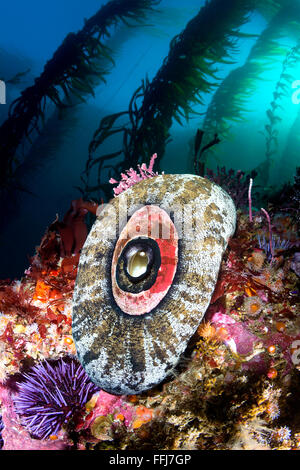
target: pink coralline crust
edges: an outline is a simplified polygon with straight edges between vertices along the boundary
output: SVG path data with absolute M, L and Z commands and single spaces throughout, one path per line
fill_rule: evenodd
M 222 325 L 222 326 L 236 323 L 234 319 L 229 316 L 225 314 L 220 312 L 217 312 L 212 315 L 211 320 L 212 323 L 221 323 Z
M 245 355 L 251 353 L 253 349 L 254 345 L 259 339 L 253 334 L 240 322 L 236 322 L 233 318 L 226 314 L 222 313 L 218 311 L 212 314 L 210 321 L 215 326 L 220 327 L 224 327 L 228 333 L 229 337 L 228 339 L 233 339 L 236 345 L 236 349 L 238 354 Z
M 253 350 L 254 344 L 259 341 L 259 338 L 247 330 L 243 325 L 239 323 L 235 323 L 234 325 L 232 324 L 226 326 L 226 329 L 231 337 L 233 338 L 236 344 L 238 354 L 245 355 L 250 354 Z
M 135 184 L 145 179 L 151 178 L 158 175 L 158 173 L 153 171 L 154 162 L 157 157 L 156 153 L 152 155 L 150 162 L 149 167 L 144 163 L 142 165 L 138 165 L 138 172 L 132 168 L 126 170 L 126 174 L 121 173 L 121 179 L 119 182 L 112 178 L 108 182 L 112 184 L 118 184 L 118 186 L 113 189 L 115 197 Z
M 130 426 L 135 415 L 135 411 L 134 407 L 127 403 L 122 396 L 118 396 L 112 395 L 102 390 L 97 393 L 98 397 L 95 406 L 91 412 L 87 415 L 83 422 L 79 423 L 76 428 L 77 431 L 89 428 L 98 416 L 106 416 L 110 414 L 115 415 L 119 413 L 124 416 L 124 423 L 126 427 Z
M 293 351 L 292 347 L 294 342 L 297 346 L 297 341 L 300 341 L 300 334 L 291 336 L 285 333 L 278 332 L 269 334 L 266 339 L 259 338 L 248 329 L 247 322 L 238 322 L 228 315 L 224 313 L 225 309 L 218 305 L 210 307 L 207 318 L 216 328 L 225 328 L 228 335 L 224 342 L 231 348 L 233 340 L 237 354 L 245 356 L 249 355 L 253 352 L 255 344 L 261 342 L 263 347 L 267 350 L 270 345 L 276 345 L 280 350 L 286 362 L 286 366 L 282 375 L 286 375 L 295 365 L 292 358 Z M 242 365 L 243 370 L 248 370 L 260 374 L 265 374 L 270 366 L 270 357 L 262 352 L 254 356 Z
M 236 322 L 233 318 L 226 314 L 216 311 L 218 312 L 213 313 L 210 320 L 215 327 L 221 327 L 225 328 L 228 335 L 225 342 L 230 347 L 232 347 L 232 342 L 234 342 L 236 349 L 236 353 L 243 356 L 247 356 L 253 352 L 255 344 L 261 340 L 257 336 L 250 332 L 242 322 Z M 242 364 L 242 369 L 251 371 L 260 374 L 266 373 L 268 369 L 268 361 L 266 359 L 264 354 L 257 354 L 249 360 Z
M 278 332 L 270 334 L 266 342 L 266 347 L 267 347 L 274 344 L 280 347 L 282 351 L 284 351 L 288 349 L 294 341 L 299 340 L 300 340 L 300 336 L 299 334 L 295 336 L 290 336 L 284 333 Z
M 2 436 L 4 443 L 2 450 L 66 450 L 71 444 L 67 437 L 66 433 L 62 430 L 57 434 L 57 440 L 40 440 L 32 438 L 29 433 L 20 423 L 14 409 L 13 398 L 14 400 L 14 394 L 7 386 L 0 386 L 0 400 L 2 404 L 2 419 L 4 427 L 2 432 Z

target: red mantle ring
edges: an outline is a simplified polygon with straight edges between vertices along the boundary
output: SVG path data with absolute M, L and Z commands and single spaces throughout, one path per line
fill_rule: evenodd
M 176 271 L 178 260 L 178 234 L 175 226 L 166 211 L 157 206 L 151 205 L 147 205 L 136 211 L 123 229 L 117 242 L 115 248 L 112 261 L 111 273 L 112 279 L 112 290 L 115 301 L 122 311 L 130 315 L 140 315 L 148 313 L 156 307 L 166 294 L 172 284 Z M 126 292 L 119 287 L 116 280 L 116 267 L 120 255 L 128 242 L 140 237 L 144 237 L 151 238 L 156 241 L 160 250 L 161 260 L 161 265 L 157 274 L 156 280 L 152 286 L 147 290 L 137 293 Z

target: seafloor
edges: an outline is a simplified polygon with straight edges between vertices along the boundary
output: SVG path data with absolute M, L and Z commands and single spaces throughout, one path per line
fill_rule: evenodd
M 53 229 L 53 223 L 47 230 L 22 280 L 0 280 L 0 395 L 2 420 L 0 445 L 3 450 L 26 449 L 172 450 L 277 449 L 300 449 L 300 357 L 299 268 L 295 254 L 299 249 L 293 217 L 284 213 L 272 214 L 273 256 L 268 248 L 268 226 L 262 212 L 256 213 L 251 223 L 247 212 L 239 210 L 236 234 L 230 241 L 221 266 L 218 282 L 210 305 L 203 320 L 176 369 L 165 383 L 141 395 L 125 396 L 114 396 L 89 385 L 78 364 L 71 329 L 71 305 L 79 255 L 62 252 L 61 233 Z M 46 371 L 42 382 L 34 372 L 35 368 L 41 361 Z M 289 241 L 285 243 L 276 243 L 276 239 Z M 28 382 L 34 385 L 26 389 Z

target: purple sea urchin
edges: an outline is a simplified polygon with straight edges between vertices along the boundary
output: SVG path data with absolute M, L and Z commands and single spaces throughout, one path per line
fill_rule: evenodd
M 44 439 L 51 435 L 55 435 L 61 428 L 63 424 L 68 422 L 74 415 L 82 409 L 84 405 L 98 389 L 90 380 L 88 376 L 80 364 L 74 359 L 60 359 L 52 363 L 45 361 L 33 367 L 29 373 L 24 373 L 23 376 L 26 380 L 18 383 L 19 393 L 14 402 L 16 412 L 21 416 L 21 422 L 32 435 L 37 438 Z

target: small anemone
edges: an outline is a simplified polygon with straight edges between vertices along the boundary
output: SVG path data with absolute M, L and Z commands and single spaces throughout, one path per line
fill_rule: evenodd
M 213 341 L 215 338 L 216 334 L 216 330 L 214 326 L 209 322 L 203 322 L 198 328 L 197 333 L 203 338 L 208 341 Z
M 260 298 L 256 296 L 251 296 L 253 297 L 247 297 L 244 302 L 244 306 L 246 313 L 252 316 L 257 316 L 261 311 L 263 307 L 263 303 Z
M 22 425 L 36 438 L 43 439 L 56 434 L 69 420 L 82 410 L 84 406 L 94 393 L 99 390 L 90 380 L 80 363 L 76 359 L 66 358 L 53 361 L 44 361 L 36 365 L 27 373 L 22 373 L 24 380 L 18 383 L 19 394 L 14 401 L 15 409 L 21 420 Z

